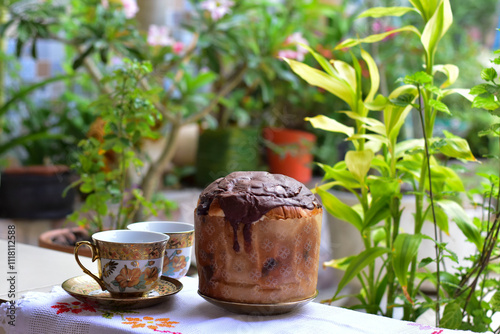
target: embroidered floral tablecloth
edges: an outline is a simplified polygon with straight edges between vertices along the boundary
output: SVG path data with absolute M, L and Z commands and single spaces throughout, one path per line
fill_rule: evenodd
M 385 334 L 389 333 L 422 334 L 451 334 L 464 332 L 434 328 L 430 326 L 385 318 L 312 302 L 291 313 L 274 316 L 251 316 L 234 314 L 218 308 L 207 302 L 197 294 L 198 283 L 197 279 L 186 277 L 181 280 L 184 285 L 184 289 L 165 302 L 145 309 L 122 311 L 100 310 L 74 299 L 58 286 L 54 287 L 51 293 L 30 292 L 16 303 L 15 326 L 8 325 L 10 319 L 7 315 L 7 309 L 10 305 L 6 303 L 0 305 L 0 333 L 41 334 L 53 334 L 160 333 L 181 334 L 206 333 L 210 334 L 223 333 L 362 333 Z

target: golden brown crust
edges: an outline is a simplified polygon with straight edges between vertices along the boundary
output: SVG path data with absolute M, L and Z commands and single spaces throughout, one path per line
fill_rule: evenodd
M 312 211 L 306 208 L 290 206 L 282 206 L 269 210 L 264 216 L 270 219 L 285 219 L 304 218 L 314 216 L 322 212 L 322 207 L 315 207 Z M 209 216 L 220 217 L 225 217 L 224 213 L 219 204 L 218 199 L 214 199 L 210 206 L 208 214 Z

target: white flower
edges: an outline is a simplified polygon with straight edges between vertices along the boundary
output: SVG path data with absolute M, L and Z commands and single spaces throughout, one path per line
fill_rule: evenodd
M 121 0 L 122 4 L 124 9 L 125 17 L 129 19 L 135 17 L 135 16 L 139 10 L 136 0 Z
M 169 30 L 166 26 L 162 26 L 150 25 L 148 31 L 147 43 L 150 45 L 155 46 L 166 46 L 173 45 L 176 41 L 169 36 Z
M 231 12 L 231 8 L 234 4 L 234 2 L 230 0 L 206 0 L 200 3 L 201 8 L 206 10 L 209 11 L 213 20 L 216 21 L 223 17 L 225 15 Z

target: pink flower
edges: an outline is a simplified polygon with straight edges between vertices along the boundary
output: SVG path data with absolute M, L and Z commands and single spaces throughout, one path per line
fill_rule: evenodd
M 230 0 L 206 0 L 200 3 L 201 8 L 206 10 L 210 13 L 213 20 L 216 21 L 220 19 L 227 14 L 231 12 L 231 8 L 234 4 L 234 2 Z
M 175 42 L 173 46 L 173 51 L 174 53 L 179 54 L 183 51 L 184 47 L 184 44 L 181 42 Z
M 305 54 L 307 54 L 308 50 L 300 44 L 309 45 L 307 41 L 300 32 L 295 32 L 287 37 L 284 44 L 285 46 L 296 45 L 297 50 L 286 49 L 278 51 L 278 57 L 282 57 L 286 58 L 295 59 L 299 61 L 303 61 L 305 57 Z
M 102 4 L 103 8 L 108 9 L 109 7 L 109 1 L 107 0 L 101 0 L 101 6 Z
M 122 4 L 124 9 L 125 17 L 129 19 L 135 17 L 135 16 L 139 10 L 136 0 L 121 0 Z
M 303 61 L 305 55 L 297 51 L 288 49 L 284 49 L 286 50 L 281 50 L 278 52 L 278 56 L 279 58 L 283 58 L 294 59 L 299 61 Z
M 297 52 L 305 54 L 309 51 L 308 50 L 299 44 L 309 45 L 307 40 L 303 37 L 301 32 L 296 32 L 291 35 L 289 35 L 285 41 L 285 44 L 297 44 Z
M 150 25 L 148 31 L 147 43 L 150 45 L 155 46 L 168 46 L 174 44 L 175 42 L 169 35 L 169 30 L 166 26 L 162 26 Z

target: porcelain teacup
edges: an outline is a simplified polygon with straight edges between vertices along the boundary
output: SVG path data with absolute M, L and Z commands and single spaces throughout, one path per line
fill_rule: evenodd
M 167 221 L 150 221 L 148 222 L 140 222 L 131 224 L 127 226 L 128 229 L 138 231 L 151 231 L 163 233 L 169 236 L 170 238 L 166 248 L 162 274 L 172 278 L 179 279 L 185 276 L 190 266 L 192 257 L 192 249 L 194 237 L 194 226 L 191 224 L 181 222 Z
M 96 233 L 92 235 L 93 242 L 81 241 L 75 245 L 74 253 L 76 261 L 86 274 L 92 277 L 100 286 L 102 290 L 107 290 L 113 298 L 132 298 L 142 296 L 157 287 L 160 281 L 165 251 L 169 236 L 161 233 L 144 231 L 120 230 L 111 230 Z M 98 260 L 98 276 L 95 275 L 82 265 L 78 257 L 78 248 L 84 245 L 90 247 L 92 252 L 92 261 Z

